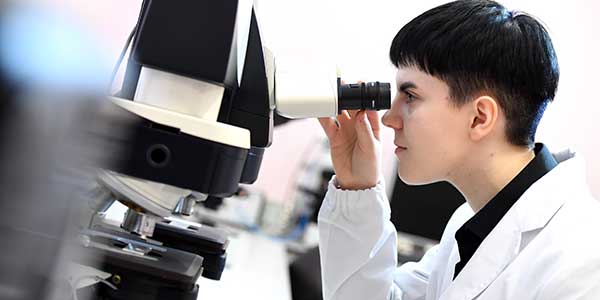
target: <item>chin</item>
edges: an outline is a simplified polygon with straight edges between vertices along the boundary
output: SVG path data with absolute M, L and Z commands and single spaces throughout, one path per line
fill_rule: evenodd
M 401 170 L 399 166 L 398 171 L 398 175 L 401 180 L 408 185 L 425 185 L 441 181 L 429 176 L 426 176 L 426 174 L 417 174 L 417 172 L 412 172 L 405 170 Z

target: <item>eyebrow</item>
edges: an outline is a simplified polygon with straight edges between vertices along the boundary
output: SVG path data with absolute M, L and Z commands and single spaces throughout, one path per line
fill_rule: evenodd
M 417 89 L 417 87 L 415 83 L 411 82 L 405 82 L 401 84 L 398 89 L 400 90 L 398 91 L 404 92 L 409 89 L 414 88 L 412 89 Z

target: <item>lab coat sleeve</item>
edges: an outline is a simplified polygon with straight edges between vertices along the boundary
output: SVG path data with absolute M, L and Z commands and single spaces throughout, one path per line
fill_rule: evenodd
M 399 299 L 405 300 L 420 299 L 424 297 L 429 272 L 422 271 L 421 263 L 410 264 L 397 269 L 397 237 L 395 229 L 390 220 L 390 206 L 381 180 L 374 188 L 358 191 L 337 190 L 334 177 L 329 184 L 328 190 L 318 215 L 319 242 L 324 300 L 358 300 L 371 299 L 376 300 Z M 425 255 L 435 255 L 435 248 Z
M 427 289 L 432 271 L 433 271 L 437 253 L 440 245 L 436 245 L 428 250 L 419 262 L 407 262 L 398 268 L 394 275 L 394 300 L 418 300 L 425 299 Z

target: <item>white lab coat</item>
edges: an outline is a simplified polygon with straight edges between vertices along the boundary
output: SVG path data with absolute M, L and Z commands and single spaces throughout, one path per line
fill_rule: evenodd
M 319 235 L 324 299 L 328 300 L 439 299 L 514 299 L 518 300 L 535 299 L 600 299 L 600 203 L 593 199 L 586 184 L 583 160 L 577 156 L 562 162 L 528 189 L 486 238 L 454 281 L 454 266 L 460 259 L 454 234 L 474 213 L 466 203 L 456 210 L 446 227 L 440 243 L 429 250 L 419 262 L 407 263 L 396 269 L 396 232 L 390 221 L 390 207 L 382 184 L 368 190 L 358 191 L 344 191 L 336 189 L 332 181 L 319 214 Z

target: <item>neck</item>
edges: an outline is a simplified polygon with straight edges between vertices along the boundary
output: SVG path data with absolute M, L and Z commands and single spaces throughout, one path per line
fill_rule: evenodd
M 500 191 L 514 178 L 518 175 L 535 156 L 533 149 L 523 147 L 509 146 L 500 147 L 489 147 L 488 151 L 478 152 L 484 154 L 475 157 L 471 156 L 464 164 L 449 176 L 448 181 L 454 185 L 463 195 L 473 210 L 477 212 L 482 208 Z

